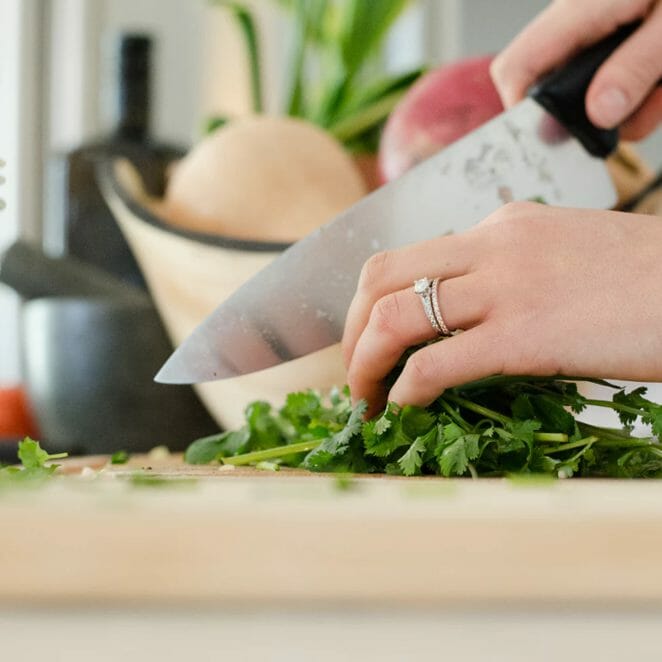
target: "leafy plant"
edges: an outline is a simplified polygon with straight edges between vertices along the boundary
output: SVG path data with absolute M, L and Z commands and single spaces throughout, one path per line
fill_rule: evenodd
M 448 390 L 428 408 L 400 407 L 391 402 L 382 414 L 369 421 L 362 421 L 367 406 L 362 401 L 352 408 L 347 390 L 332 392 L 327 400 L 314 391 L 290 394 L 284 406 L 277 412 L 265 403 L 255 403 L 247 409 L 246 423 L 241 429 L 197 441 L 188 448 L 184 459 L 193 464 L 217 461 L 235 465 L 255 464 L 265 461 L 317 471 L 383 473 L 408 476 L 420 475 L 463 476 L 546 475 L 562 478 L 584 476 L 636 478 L 662 477 L 662 406 L 647 399 L 643 387 L 628 392 L 601 380 L 585 380 L 615 389 L 612 400 L 592 400 L 579 393 L 575 379 L 495 376 Z M 623 427 L 614 429 L 592 426 L 576 418 L 588 406 L 608 408 L 618 413 Z M 643 438 L 630 434 L 636 421 L 649 425 L 654 436 Z
M 378 59 L 387 36 L 396 21 L 407 7 L 412 4 L 411 0 L 276 0 L 292 16 L 294 39 L 291 52 L 290 79 L 284 113 L 307 119 L 326 129 L 355 151 L 376 151 L 379 128 L 409 87 L 425 71 L 422 67 L 403 74 L 389 75 L 379 72 Z M 214 4 L 231 11 L 243 34 L 250 65 L 254 112 L 262 112 L 262 104 L 259 39 L 255 21 L 246 5 L 228 0 L 209 0 Z M 314 81 L 310 71 L 320 72 Z M 210 123 L 210 127 L 219 125 L 216 119 Z

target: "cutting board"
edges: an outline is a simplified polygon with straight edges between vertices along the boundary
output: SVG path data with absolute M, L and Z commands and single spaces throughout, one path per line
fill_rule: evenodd
M 187 467 L 178 456 L 139 456 L 126 465 L 107 466 L 107 458 L 86 458 L 64 462 L 64 476 L 37 490 L 9 490 L 0 493 L 0 604 L 82 603 L 216 603 L 220 604 L 363 603 L 379 605 L 493 603 L 662 603 L 662 483 L 655 481 L 609 481 L 577 480 L 519 483 L 506 480 L 469 479 L 357 477 L 348 480 L 291 470 L 273 472 L 250 469 L 220 470 L 217 466 Z M 135 484 L 134 473 L 157 478 L 146 485 Z

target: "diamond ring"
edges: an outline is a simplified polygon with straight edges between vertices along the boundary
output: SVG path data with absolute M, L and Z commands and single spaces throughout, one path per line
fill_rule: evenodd
M 448 336 L 452 335 L 444 321 L 439 306 L 438 295 L 439 277 L 431 281 L 426 277 L 414 281 L 414 292 L 420 296 L 425 313 L 431 325 L 436 333 L 441 336 Z

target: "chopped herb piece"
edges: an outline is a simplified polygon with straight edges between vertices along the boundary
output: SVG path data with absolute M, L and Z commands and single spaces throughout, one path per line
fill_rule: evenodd
M 115 465 L 119 465 L 126 464 L 130 458 L 130 456 L 128 452 L 124 450 L 119 450 L 121 451 L 117 451 L 111 455 L 111 464 Z

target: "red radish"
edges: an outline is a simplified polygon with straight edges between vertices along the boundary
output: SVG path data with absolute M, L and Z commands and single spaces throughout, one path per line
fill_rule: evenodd
M 380 174 L 384 182 L 395 179 L 422 160 L 465 135 L 501 112 L 503 105 L 489 74 L 489 66 L 493 55 L 462 60 L 439 68 L 425 75 L 410 89 L 391 115 L 386 125 L 380 142 L 379 159 Z

